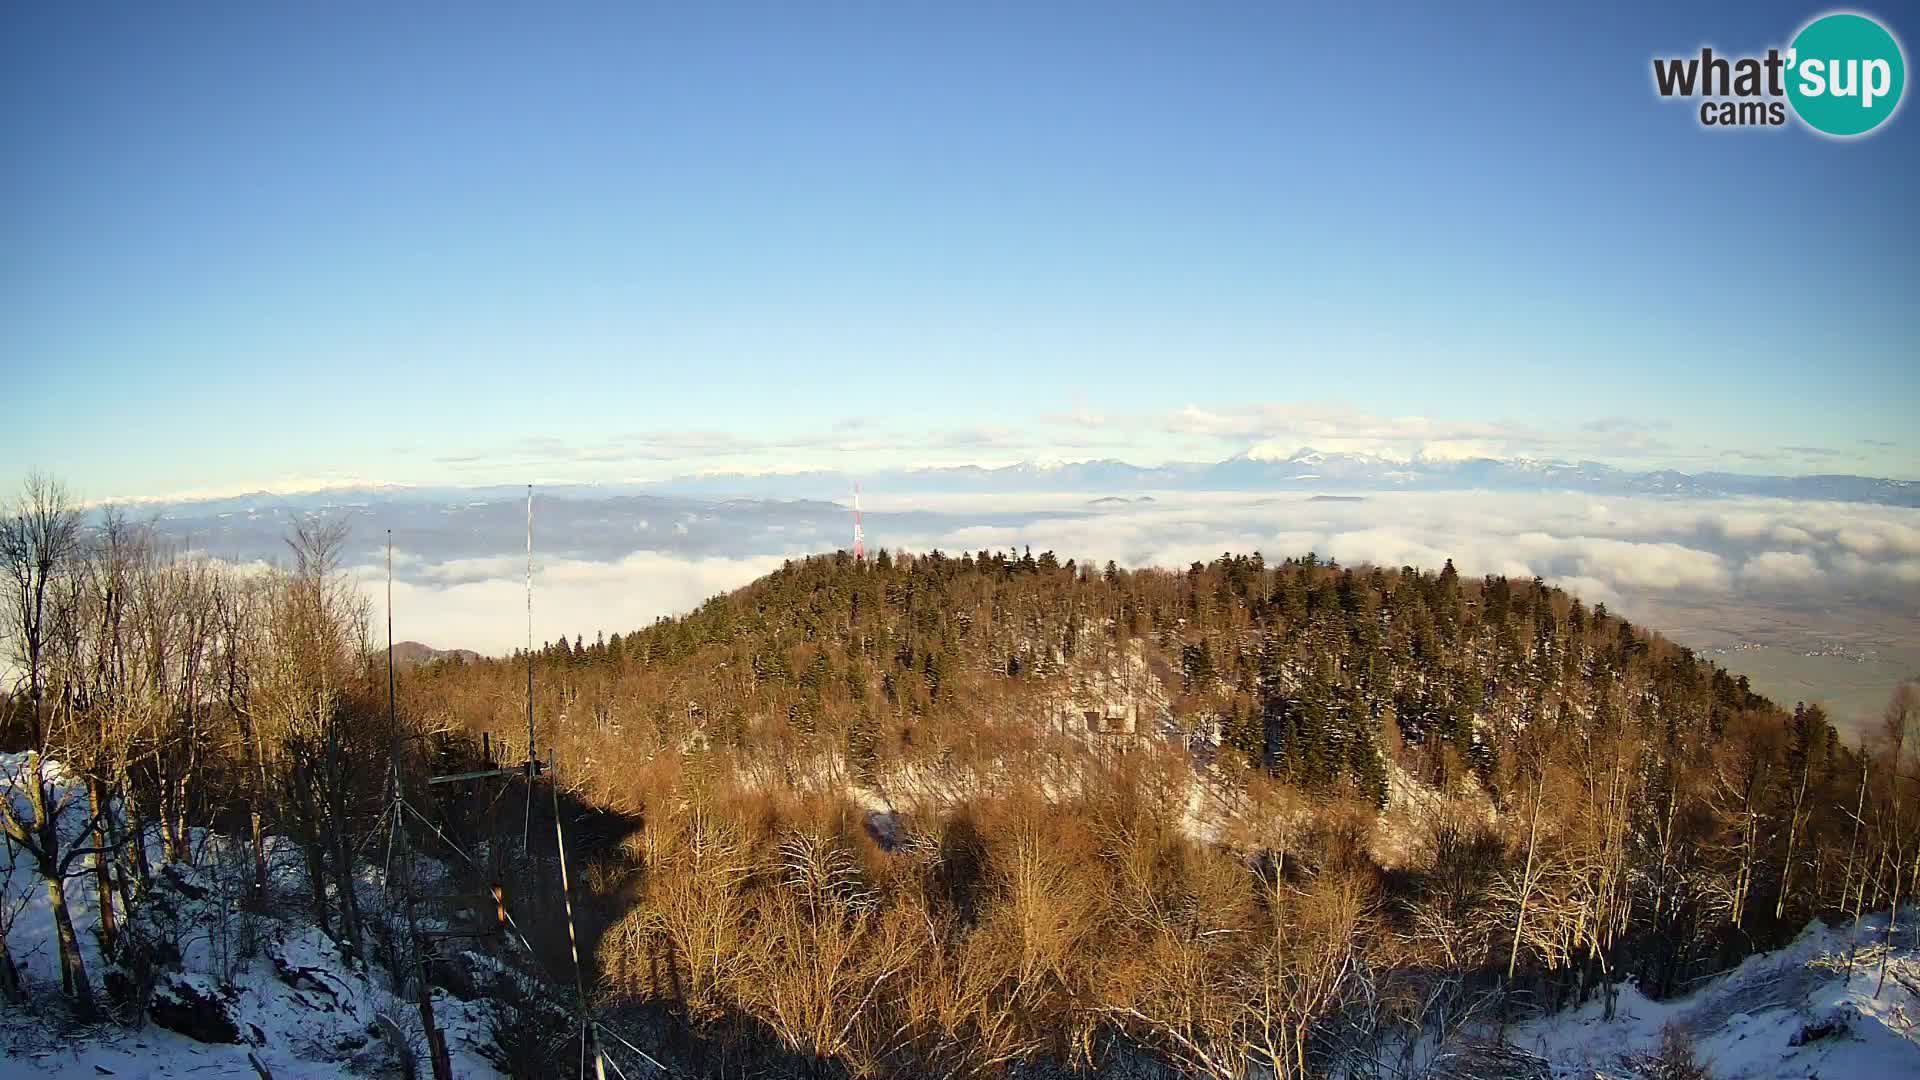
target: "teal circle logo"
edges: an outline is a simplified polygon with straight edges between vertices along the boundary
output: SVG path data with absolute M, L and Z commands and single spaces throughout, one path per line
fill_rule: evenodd
M 1793 108 L 1803 121 L 1819 132 L 1838 137 L 1857 136 L 1873 130 L 1893 115 L 1901 99 L 1905 78 L 1904 54 L 1892 34 L 1875 20 L 1855 13 L 1834 13 L 1815 19 L 1799 32 L 1788 51 L 1787 94 Z

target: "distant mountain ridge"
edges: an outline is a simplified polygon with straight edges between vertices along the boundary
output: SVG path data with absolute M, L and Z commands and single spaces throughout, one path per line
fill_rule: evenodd
M 417 641 L 412 640 L 395 643 L 392 650 L 396 665 L 410 667 L 444 659 L 459 662 L 471 662 L 480 659 L 481 654 L 469 649 L 438 649 Z
M 1920 481 L 1838 474 L 1795 476 L 1717 472 L 1688 473 L 1670 469 L 1635 472 L 1598 462 L 1521 458 L 1404 459 L 1305 448 L 1282 457 L 1255 450 L 1215 462 L 1176 462 L 1146 467 L 1111 458 L 1071 462 L 1023 462 L 1002 466 L 969 465 L 878 470 L 858 474 L 842 470 L 706 472 L 657 481 L 540 484 L 540 498 L 593 499 L 622 496 L 711 499 L 719 498 L 845 501 L 857 480 L 870 493 L 983 494 L 1063 492 L 1111 495 L 1152 491 L 1317 491 L 1350 492 L 1478 490 L 1511 492 L 1576 491 L 1599 494 L 1704 497 L 1748 496 L 1840 501 L 1920 508 Z M 171 507 L 242 512 L 267 507 L 304 509 L 398 503 L 490 504 L 519 498 L 527 489 L 518 485 L 475 486 L 370 484 L 360 487 L 329 487 L 309 492 L 268 491 L 211 497 L 141 499 L 137 509 L 164 514 Z
M 1845 475 L 1780 476 L 1711 472 L 1691 474 L 1675 470 L 1631 471 L 1592 461 L 1570 462 L 1530 458 L 1398 459 L 1358 453 L 1326 452 L 1308 448 L 1283 457 L 1244 453 L 1214 463 L 1178 462 L 1149 467 L 1109 458 L 1077 462 L 1018 463 L 1001 467 L 963 466 L 884 470 L 857 476 L 864 490 L 881 493 L 1135 492 L 1139 491 L 1400 490 L 1588 491 L 1601 494 L 1694 496 L 1762 496 L 1920 506 L 1920 481 Z M 684 476 L 651 486 L 651 490 L 679 494 L 836 498 L 850 490 L 856 475 L 840 470 L 793 473 L 712 473 Z

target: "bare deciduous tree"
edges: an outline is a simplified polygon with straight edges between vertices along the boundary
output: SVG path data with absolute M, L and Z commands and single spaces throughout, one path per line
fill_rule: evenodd
M 63 989 L 84 1018 L 94 1013 L 93 993 L 66 897 L 66 883 L 77 860 L 100 850 L 83 842 L 95 829 L 91 817 L 74 828 L 78 814 L 70 784 L 56 791 L 48 757 L 61 743 L 60 721 L 71 716 L 68 700 L 51 710 L 45 700 L 46 650 L 58 631 L 54 624 L 72 611 L 54 609 L 64 578 L 73 572 L 80 539 L 80 514 L 63 485 L 39 473 L 29 476 L 9 512 L 0 521 L 0 571 L 4 576 L 7 627 L 27 688 L 29 745 L 22 765 L 0 779 L 0 823 L 10 841 L 29 853 L 44 880 L 58 938 Z

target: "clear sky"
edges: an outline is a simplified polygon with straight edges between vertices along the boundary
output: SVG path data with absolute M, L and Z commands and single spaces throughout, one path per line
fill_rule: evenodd
M 0 473 L 48 466 L 88 498 L 353 478 L 404 483 L 646 478 L 715 468 L 868 467 L 1031 457 L 1218 458 L 1256 443 L 1593 457 L 1649 467 L 1920 476 L 1919 118 L 1910 104 L 1876 135 L 1842 144 L 1801 129 L 1704 131 L 1691 104 L 1655 97 L 1651 57 L 1780 47 L 1822 7 L 1772 4 L 1462 5 L 1096 4 L 205 4 L 7 5 L 0 17 Z M 1877 13 L 1914 50 L 1920 11 L 1901 5 Z

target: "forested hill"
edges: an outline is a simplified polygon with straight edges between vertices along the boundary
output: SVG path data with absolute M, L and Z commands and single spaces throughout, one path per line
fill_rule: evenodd
M 1871 757 L 1840 742 L 1818 708 L 1783 709 L 1685 648 L 1538 580 L 1464 579 L 1448 564 L 1436 572 L 1230 555 L 1180 571 L 1077 565 L 1046 552 L 944 554 L 855 560 L 843 553 L 805 558 L 682 616 L 602 640 L 549 643 L 534 659 L 538 734 L 586 800 L 645 819 L 642 837 L 601 872 L 626 890 L 595 953 L 607 1001 L 665 1007 L 692 1031 L 758 1047 L 752 1036 L 704 1017 L 780 1017 L 757 962 L 712 946 L 715 933 L 762 941 L 794 882 L 844 879 L 872 919 L 899 918 L 915 975 L 908 997 L 845 1024 L 933 1041 L 881 1052 L 783 1030 L 779 1045 L 854 1062 L 994 1061 L 1000 1052 L 1071 1058 L 1053 1042 L 1064 1031 L 1112 1038 L 1200 1072 L 1196 1047 L 1230 1045 L 1224 1076 L 1254 1033 L 1292 1016 L 1295 1055 L 1333 1062 L 1398 1039 L 1369 1019 L 1363 1049 L 1328 1041 L 1348 1009 L 1401 994 L 1387 1012 L 1420 1032 L 1441 999 L 1484 1018 L 1611 995 L 1625 976 L 1656 998 L 1794 935 L 1812 915 L 1898 905 L 1917 866 L 1911 816 L 1914 703 L 1896 704 L 1895 740 Z M 524 657 L 430 664 L 410 674 L 404 696 L 437 723 L 524 745 Z M 814 953 L 819 928 L 778 938 L 761 959 L 777 966 Z M 927 986 L 988 1012 L 920 1014 Z M 830 1015 L 865 991 L 812 983 Z M 1221 1003 L 1272 1000 L 1282 984 L 1305 998 L 1244 1013 Z
M 47 898 L 17 942 L 52 939 L 58 966 L 0 958 L 0 1002 L 25 1010 L 45 985 L 71 1016 L 175 1017 L 164 997 L 119 976 L 162 968 L 239 1001 L 247 957 L 182 959 L 150 949 L 168 883 L 192 875 L 330 946 L 344 971 L 374 961 L 449 988 L 467 978 L 427 962 L 377 881 L 394 846 L 422 851 L 421 867 L 514 932 L 473 946 L 474 970 L 512 967 L 516 979 L 470 987 L 497 1017 L 489 1054 L 523 1075 L 551 1075 L 555 1000 L 591 1008 L 599 1029 L 691 1076 L 1009 1076 L 1030 1064 L 1151 1076 L 1349 1076 L 1409 1054 L 1523 1054 L 1502 1040 L 1510 1025 L 1575 1002 L 1611 1009 L 1627 977 L 1656 999 L 1791 937 L 1813 916 L 1900 909 L 1920 877 L 1920 694 L 1896 698 L 1873 752 L 1841 745 L 1817 708 L 1784 711 L 1681 647 L 1539 582 L 1231 555 L 1181 571 L 1074 565 L 1043 552 L 808 557 L 677 618 L 604 640 L 551 643 L 533 658 L 448 654 L 391 670 L 368 632 L 367 598 L 341 564 L 345 527 L 306 522 L 292 534 L 292 568 L 240 568 L 173 551 L 124 521 L 88 534 L 56 485 L 41 485 L 6 524 L 13 648 L 27 672 L 0 725 L 0 810 L 16 886 Z M 558 765 L 526 786 L 529 674 L 538 757 Z M 98 919 L 76 927 L 68 882 Z
M 845 553 L 802 559 L 682 617 L 602 640 L 548 643 L 538 655 L 538 685 L 580 709 L 645 716 L 669 738 L 697 725 L 725 746 L 746 750 L 768 737 L 836 735 L 858 756 L 879 757 L 912 743 L 915 727 L 1002 718 L 1010 708 L 1050 720 L 1048 704 L 1106 672 L 1139 675 L 1102 681 L 1105 697 L 1138 700 L 1138 733 L 1186 734 L 1195 745 L 1218 741 L 1225 755 L 1304 788 L 1351 782 L 1376 799 L 1385 799 L 1389 757 L 1440 786 L 1466 768 L 1497 793 L 1503 755 L 1518 750 L 1540 719 L 1552 733 L 1625 725 L 1685 755 L 1704 753 L 1736 723 L 1784 731 L 1791 721 L 1825 760 L 1840 751 L 1817 707 L 1796 720 L 1691 650 L 1536 580 L 1462 579 L 1455 571 L 1343 567 L 1308 556 L 1270 564 L 1260 555 L 1226 555 L 1182 572 L 1062 563 L 1050 552 L 942 554 L 854 561 Z M 503 679 L 521 678 L 519 657 L 476 664 Z M 463 666 L 438 670 L 456 683 L 482 674 Z

